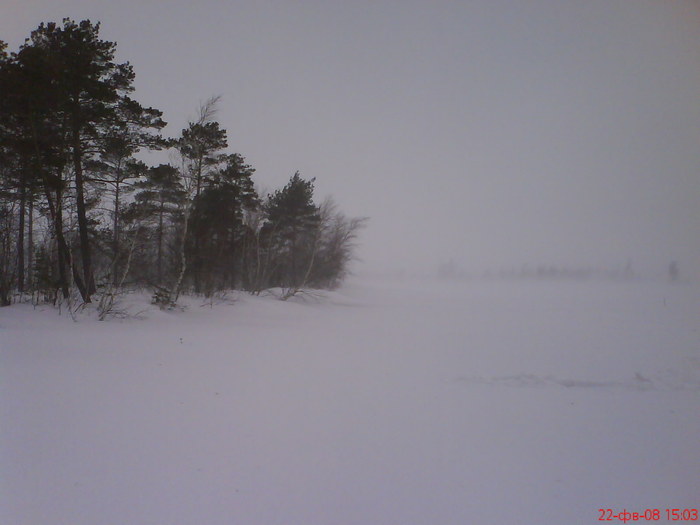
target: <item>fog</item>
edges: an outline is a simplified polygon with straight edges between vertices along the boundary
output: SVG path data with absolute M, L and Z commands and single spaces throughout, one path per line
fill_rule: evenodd
M 671 261 L 678 261 L 682 278 L 700 278 L 700 176 L 700 4 L 694 1 L 562 2 L 558 0 L 443 2 L 200 2 L 122 1 L 6 0 L 0 10 L 0 36 L 14 50 L 38 23 L 67 17 L 102 21 L 102 38 L 118 42 L 118 60 L 132 62 L 136 72 L 136 99 L 164 111 L 169 135 L 176 136 L 204 98 L 222 94 L 219 122 L 228 130 L 230 149 L 243 154 L 256 169 L 260 186 L 278 188 L 298 169 L 305 178 L 315 177 L 318 198 L 332 194 L 348 215 L 371 217 L 358 250 L 358 271 L 432 272 L 448 260 L 473 273 L 536 266 L 621 268 L 629 263 L 640 276 L 663 276 Z

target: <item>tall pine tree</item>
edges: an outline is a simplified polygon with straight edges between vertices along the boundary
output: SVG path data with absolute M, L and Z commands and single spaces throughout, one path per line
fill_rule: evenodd
M 61 26 L 54 23 L 41 24 L 33 33 L 23 49 L 34 48 L 44 54 L 53 75 L 52 91 L 55 97 L 55 110 L 66 144 L 73 175 L 83 283 L 77 282 L 84 302 L 90 302 L 95 289 L 95 280 L 93 275 L 91 242 L 87 213 L 85 163 L 99 148 L 104 135 L 110 124 L 119 122 L 118 104 L 133 89 L 134 71 L 128 63 L 118 64 L 114 62 L 116 44 L 99 38 L 100 24 L 84 20 L 78 23 L 66 18 Z
M 319 208 L 313 203 L 314 179 L 306 180 L 302 179 L 300 173 L 296 172 L 285 187 L 269 196 L 265 206 L 268 220 L 261 233 L 268 239 L 268 245 L 272 251 L 270 275 L 272 285 L 294 288 L 304 285 L 317 248 L 319 220 L 320 222 Z

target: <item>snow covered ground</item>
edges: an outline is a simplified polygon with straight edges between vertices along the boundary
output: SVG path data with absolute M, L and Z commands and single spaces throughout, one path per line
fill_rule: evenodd
M 0 309 L 0 523 L 4 525 L 325 524 L 553 524 L 598 522 L 600 508 L 641 512 L 669 508 L 700 507 L 700 289 L 692 284 L 563 282 L 387 282 L 356 280 L 319 300 L 280 302 L 271 297 L 236 296 L 237 301 L 204 306 L 192 299 L 186 312 L 146 311 L 137 318 L 100 322 L 88 315 L 75 322 L 51 309 L 19 305 Z

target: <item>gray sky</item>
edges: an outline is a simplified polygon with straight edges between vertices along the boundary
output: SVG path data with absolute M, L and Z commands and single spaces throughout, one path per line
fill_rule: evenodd
M 13 51 L 40 22 L 64 18 L 101 20 L 103 38 L 118 42 L 118 60 L 132 62 L 136 72 L 136 99 L 165 111 L 169 134 L 176 136 L 202 100 L 219 93 L 223 96 L 219 120 L 228 131 L 231 151 L 242 153 L 257 170 L 257 182 L 271 189 L 282 186 L 297 169 L 307 178 L 317 177 L 317 196 L 333 195 L 347 214 L 371 217 L 359 254 L 367 267 L 431 270 L 449 258 L 474 271 L 542 264 L 621 267 L 630 259 L 637 271 L 663 273 L 671 260 L 678 260 L 682 274 L 700 276 L 700 2 L 696 0 L 485 0 L 456 2 L 410 1 L 303 1 L 3 0 L 0 6 L 0 39 L 7 40 Z

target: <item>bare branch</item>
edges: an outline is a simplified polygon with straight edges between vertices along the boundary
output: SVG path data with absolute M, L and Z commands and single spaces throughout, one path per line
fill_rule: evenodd
M 209 98 L 207 100 L 200 104 L 198 117 L 196 123 L 202 125 L 209 122 L 212 122 L 219 110 L 219 103 L 222 97 L 221 95 L 217 95 Z

